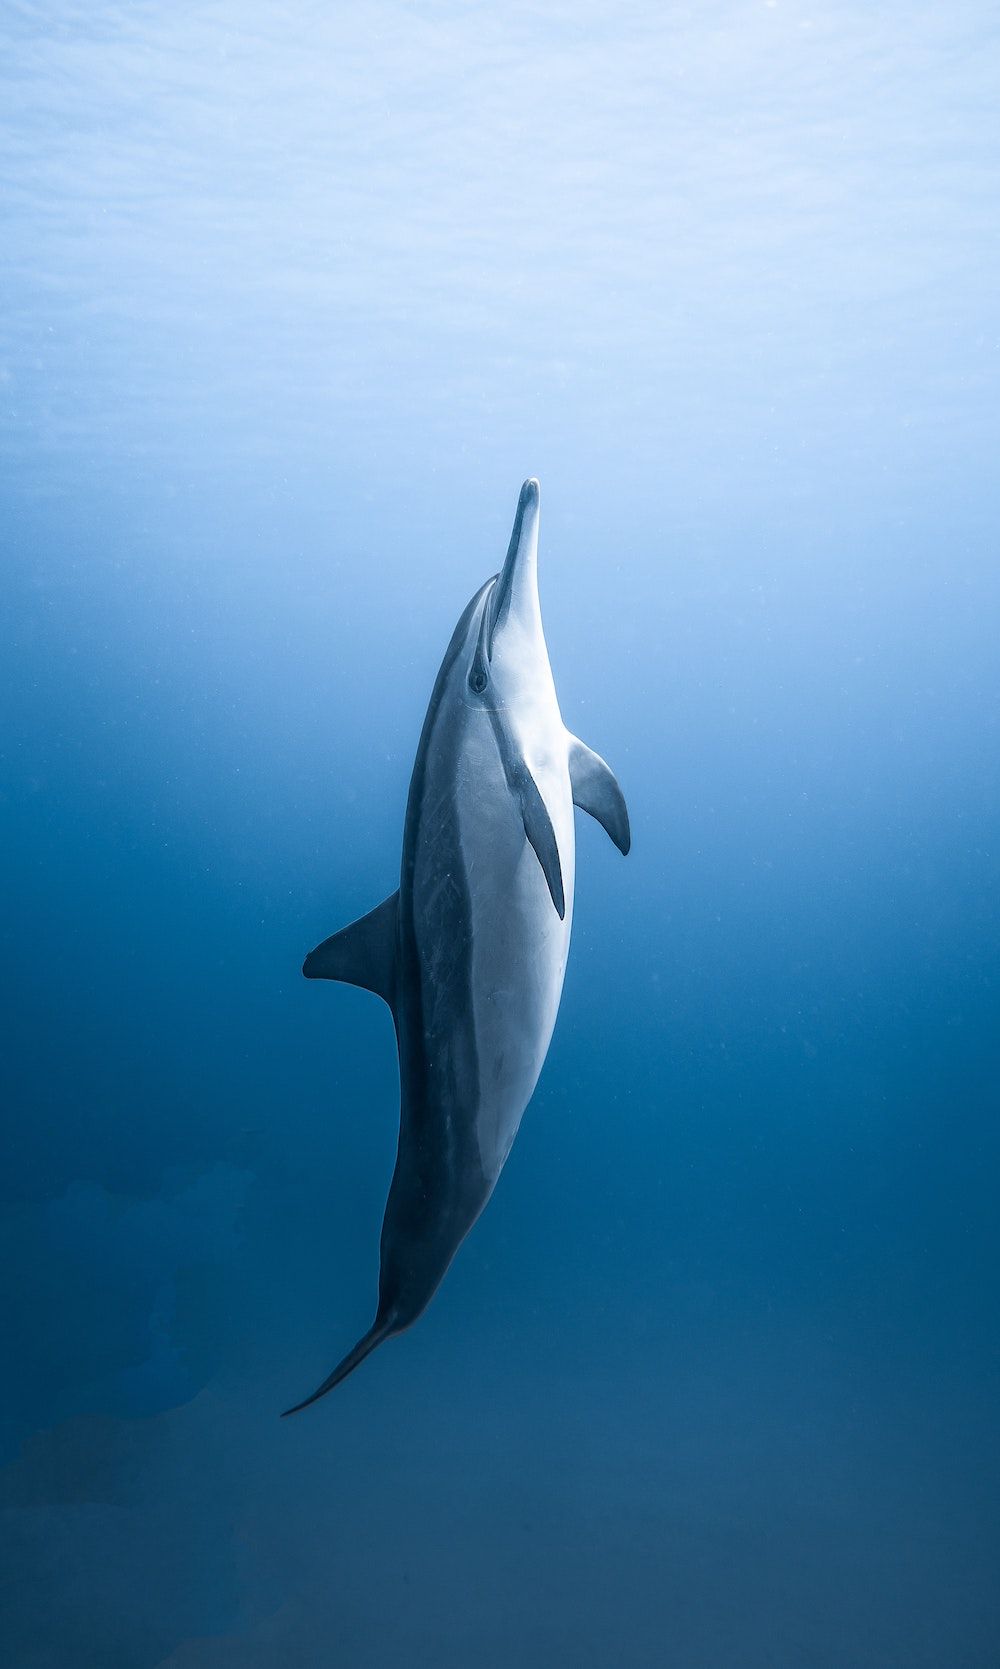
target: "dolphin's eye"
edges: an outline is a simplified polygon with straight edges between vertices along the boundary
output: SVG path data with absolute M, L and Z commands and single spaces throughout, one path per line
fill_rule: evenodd
M 488 679 L 486 672 L 481 663 L 476 662 L 471 672 L 469 679 L 470 686 L 475 693 L 482 694 L 487 687 Z

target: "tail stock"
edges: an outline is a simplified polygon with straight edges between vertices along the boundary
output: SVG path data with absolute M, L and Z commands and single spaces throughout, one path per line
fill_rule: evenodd
M 361 1338 L 327 1378 L 312 1394 L 298 1404 L 284 1411 L 281 1418 L 295 1414 L 319 1400 L 343 1381 L 380 1344 L 391 1335 L 395 1318 L 390 1314 L 375 1321 L 367 1333 Z

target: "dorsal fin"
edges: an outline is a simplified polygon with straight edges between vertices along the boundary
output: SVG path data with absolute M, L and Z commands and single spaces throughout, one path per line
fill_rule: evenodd
M 578 739 L 571 736 L 569 743 L 569 766 L 574 804 L 595 818 L 624 855 L 628 854 L 631 842 L 628 812 L 622 791 L 612 770 L 602 758 Z
M 399 895 L 398 890 L 372 911 L 324 941 L 306 956 L 302 972 L 309 979 L 326 979 L 349 983 L 374 992 L 394 1009 L 396 985 L 398 913 Z

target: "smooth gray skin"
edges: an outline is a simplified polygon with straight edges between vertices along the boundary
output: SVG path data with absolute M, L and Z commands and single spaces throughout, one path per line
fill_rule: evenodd
M 476 593 L 458 622 L 433 690 L 414 766 L 406 815 L 399 891 L 359 921 L 318 946 L 303 964 L 306 977 L 345 980 L 378 992 L 393 1010 L 400 1062 L 401 1112 L 399 1146 L 382 1229 L 378 1310 L 372 1327 L 312 1395 L 287 1413 L 295 1413 L 338 1385 L 380 1342 L 410 1325 L 426 1307 L 463 1239 L 490 1197 L 544 1063 L 560 1000 L 570 935 L 575 873 L 574 802 L 598 818 L 624 854 L 630 846 L 628 814 L 610 767 L 564 729 L 542 630 L 537 588 L 538 482 L 530 479 L 522 487 L 503 571 Z

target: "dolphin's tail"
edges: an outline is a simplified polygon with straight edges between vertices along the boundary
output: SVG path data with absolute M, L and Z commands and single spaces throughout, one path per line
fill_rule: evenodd
M 395 1331 L 395 1316 L 390 1312 L 388 1316 L 378 1317 L 369 1330 L 343 1359 L 323 1383 L 306 1399 L 283 1412 L 283 1418 L 298 1412 L 320 1399 L 339 1384 L 380 1344 Z

